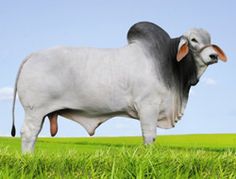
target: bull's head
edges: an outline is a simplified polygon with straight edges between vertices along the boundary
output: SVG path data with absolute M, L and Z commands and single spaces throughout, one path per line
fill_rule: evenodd
M 179 43 L 177 56 L 176 57 L 177 61 L 181 61 L 188 53 L 192 53 L 198 67 L 206 67 L 211 64 L 218 62 L 218 58 L 219 59 L 225 62 L 227 61 L 227 58 L 225 54 L 221 48 L 216 45 L 212 44 L 211 45 L 211 40 L 210 35 L 208 32 L 202 29 L 192 29 L 188 31 L 181 37 L 181 38 Z

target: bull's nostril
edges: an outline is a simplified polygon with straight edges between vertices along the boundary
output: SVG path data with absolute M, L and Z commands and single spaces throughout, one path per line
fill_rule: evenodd
M 217 60 L 218 59 L 218 55 L 216 54 L 212 54 L 210 55 L 209 55 L 212 60 Z

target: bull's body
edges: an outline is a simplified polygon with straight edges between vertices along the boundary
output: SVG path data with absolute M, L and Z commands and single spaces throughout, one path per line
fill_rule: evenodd
M 164 87 L 162 82 L 157 78 L 152 59 L 148 59 L 141 47 L 135 44 L 131 44 L 123 48 L 117 49 L 72 48 L 66 47 L 61 47 L 50 49 L 33 54 L 28 58 L 20 75 L 17 88 L 22 103 L 26 110 L 31 111 L 37 109 L 37 116 L 47 115 L 52 112 L 60 110 L 60 115 L 76 121 L 83 125 L 88 130 L 89 134 L 93 134 L 96 127 L 104 121 L 114 116 L 120 115 L 123 116 L 130 116 L 139 119 L 137 109 L 143 103 L 147 103 L 143 107 L 156 104 L 156 108 L 162 111 L 166 111 L 158 122 L 160 127 L 168 128 L 173 126 L 176 117 L 177 105 L 174 97 L 170 91 Z
M 25 111 L 25 118 L 24 125 L 22 129 L 22 147 L 23 151 L 32 151 L 35 140 L 42 126 L 44 118 L 54 113 L 78 122 L 85 128 L 90 135 L 93 135 L 96 128 L 102 123 L 108 119 L 115 116 L 128 116 L 140 120 L 143 135 L 146 143 L 152 142 L 156 134 L 156 127 L 167 128 L 174 127 L 175 123 L 180 119 L 183 113 L 188 97 L 190 86 L 196 84 L 200 76 L 205 70 L 199 67 L 196 63 L 192 54 L 186 56 L 183 62 L 176 62 L 176 55 L 181 38 L 171 39 L 168 34 L 159 27 L 153 24 L 147 23 L 141 23 L 130 29 L 128 36 L 129 44 L 123 48 L 113 49 L 80 48 L 64 47 L 59 47 L 41 51 L 30 55 L 24 62 L 20 69 L 16 86 L 20 99 Z

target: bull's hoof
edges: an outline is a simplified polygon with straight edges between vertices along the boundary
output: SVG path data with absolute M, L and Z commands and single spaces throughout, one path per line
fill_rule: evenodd
M 154 143 L 155 139 L 155 137 L 145 137 L 144 142 L 145 145 L 148 145 Z

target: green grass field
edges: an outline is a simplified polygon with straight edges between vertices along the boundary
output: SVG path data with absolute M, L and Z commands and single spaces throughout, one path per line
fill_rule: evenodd
M 37 141 L 35 154 L 31 155 L 21 155 L 20 148 L 20 138 L 12 138 L 0 137 L 0 178 L 94 178 L 115 178 L 120 179 L 125 178 L 177 178 L 181 179 L 188 178 L 236 178 L 236 134 L 211 134 L 207 135 L 185 135 L 159 136 L 154 145 L 146 146 L 142 145 L 142 137 L 113 137 L 107 138 L 103 137 L 87 138 L 41 138 Z

